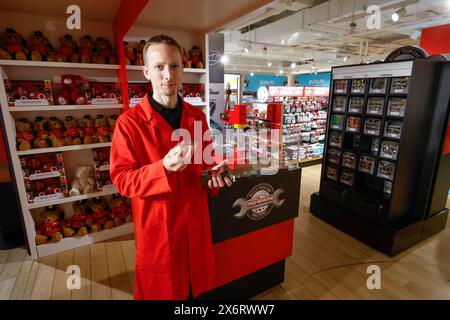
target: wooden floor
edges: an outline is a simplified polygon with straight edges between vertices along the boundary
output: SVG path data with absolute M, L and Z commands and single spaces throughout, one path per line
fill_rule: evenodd
M 285 282 L 279 286 L 258 295 L 255 299 L 450 299 L 450 227 L 435 236 L 392 258 L 386 256 L 370 248 L 312 216 L 309 212 L 310 194 L 318 190 L 320 171 L 320 165 L 303 169 L 300 213 L 295 222 L 294 248 L 292 256 L 286 260 Z M 135 253 L 133 236 L 129 235 L 121 238 L 80 248 L 33 261 L 22 248 L 4 251 L 0 251 L 0 299 L 132 299 Z M 66 270 L 69 265 L 80 265 L 82 279 L 80 290 L 69 290 L 66 286 L 67 275 Z M 367 267 L 373 264 L 381 268 L 381 290 L 369 290 L 366 285 L 368 277 Z

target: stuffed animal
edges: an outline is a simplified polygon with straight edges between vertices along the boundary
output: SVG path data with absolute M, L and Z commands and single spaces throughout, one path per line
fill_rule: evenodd
M 117 64 L 117 61 L 111 45 L 108 40 L 107 40 L 102 37 L 98 37 L 96 42 L 95 53 L 93 59 L 93 63 L 104 64 Z
M 108 211 L 104 202 L 101 197 L 97 197 L 91 200 L 89 204 L 90 208 L 92 212 L 91 216 L 95 223 L 91 226 L 92 230 L 96 229 L 100 230 L 101 229 L 110 229 L 114 227 L 114 221 L 110 219 L 111 213 Z
M 89 115 L 85 115 L 80 121 L 80 124 L 82 129 L 82 133 L 83 143 L 86 144 L 98 143 L 98 138 L 96 134 L 95 125 L 94 119 Z
M 80 237 L 88 234 L 88 227 L 92 220 L 90 216 L 87 211 L 88 207 L 84 199 L 76 202 L 74 202 L 72 206 L 73 208 L 73 216 L 67 221 L 67 225 L 63 231 L 65 237 L 80 236 Z
M 63 121 L 55 117 L 51 117 L 48 119 L 49 127 L 49 138 L 51 142 L 53 147 L 60 147 L 65 145 L 65 141 L 63 131 L 64 124 Z
M 115 226 L 118 226 L 128 222 L 132 222 L 132 216 L 130 208 L 128 202 L 126 198 L 118 194 L 114 194 L 113 199 L 111 205 L 111 218 L 113 219 Z
M 74 117 L 70 116 L 66 116 L 65 118 L 64 125 L 64 136 L 65 144 L 68 145 L 78 145 L 82 143 L 81 136 L 82 129 L 79 127 L 79 123 L 78 122 Z
M 144 65 L 143 54 L 143 50 L 146 44 L 146 42 L 145 40 L 141 40 L 140 42 L 136 44 L 135 52 L 136 58 L 136 65 Z
M 85 194 L 94 192 L 96 184 L 94 177 L 94 171 L 92 167 L 88 166 L 78 166 L 75 171 L 75 178 L 73 179 L 69 193 L 70 196 L 77 196 L 84 193 Z
M 125 59 L 127 65 L 135 65 L 136 63 L 136 56 L 134 50 L 130 44 L 126 41 L 123 42 L 124 47 Z
M 35 31 L 30 37 L 30 41 L 29 50 L 31 53 L 31 61 L 47 61 L 51 53 L 52 57 L 49 58 L 52 60 L 56 57 L 52 46 L 46 37 L 42 33 L 41 31 Z
M 192 68 L 203 68 L 204 65 L 203 64 L 202 54 L 200 48 L 197 46 L 193 46 L 193 47 L 189 52 L 190 59 L 192 64 Z
M 35 139 L 32 145 L 36 148 L 46 148 L 50 147 L 49 134 L 49 126 L 48 119 L 47 119 L 43 117 L 37 116 L 34 121 L 34 125 Z
M 27 60 L 28 53 L 26 41 L 22 37 L 21 35 L 17 33 L 14 29 L 8 27 L 1 37 L 0 43 L 2 43 L 2 49 L 6 51 L 10 55 L 12 59 L 17 60 Z
M 100 114 L 96 116 L 95 122 L 96 134 L 98 138 L 100 143 L 105 143 L 110 141 L 109 137 L 109 133 L 107 125 L 107 120 L 105 116 Z
M 31 144 L 35 136 L 33 132 L 32 126 L 30 122 L 26 119 L 22 118 L 15 122 L 16 132 L 16 134 L 17 150 L 24 151 L 22 150 L 27 150 L 31 149 Z
M 57 61 L 60 62 L 71 62 L 76 63 L 80 62 L 80 54 L 76 51 L 78 51 L 77 43 L 76 42 L 71 35 L 67 34 L 63 35 L 65 36 L 59 38 L 60 47 L 58 50 Z
M 191 68 L 191 63 L 184 47 L 182 49 L 182 59 L 183 67 L 186 68 Z
M 67 74 L 62 74 L 61 77 L 61 81 L 62 87 L 59 92 L 56 96 L 55 101 L 57 105 L 83 105 L 87 103 L 86 93 L 82 89 L 82 81 L 81 77 L 77 75 Z
M 36 244 L 39 245 L 44 244 L 50 242 L 59 242 L 63 237 L 62 231 L 66 224 L 61 220 L 60 215 L 61 214 L 54 206 L 49 206 L 40 214 L 42 221 L 37 227 L 35 239 Z
M 118 116 L 116 115 L 112 115 L 108 117 L 107 116 L 108 128 L 109 136 L 111 141 L 112 141 L 115 127 L 117 122 Z
M 81 63 L 91 63 L 94 54 L 95 42 L 90 35 L 86 35 L 82 37 L 81 37 L 79 41 L 80 46 L 79 49 L 79 54 L 81 55 L 80 60 L 81 58 Z

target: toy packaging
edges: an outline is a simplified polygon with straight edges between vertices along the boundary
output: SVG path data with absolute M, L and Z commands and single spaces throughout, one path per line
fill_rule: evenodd
M 87 102 L 86 89 L 85 81 L 82 80 L 80 76 L 71 74 L 62 74 L 61 77 L 61 84 L 62 86 L 55 98 L 55 103 L 58 105 L 85 105 Z
M 114 190 L 114 186 L 111 179 L 109 171 L 110 167 L 110 147 L 106 147 L 104 148 L 96 148 L 92 149 L 93 153 L 95 174 L 96 175 L 97 187 L 98 191 L 105 191 Z
M 150 82 L 145 82 L 141 83 L 129 83 L 128 87 L 129 95 L 130 101 L 129 99 L 130 107 L 135 105 L 140 102 L 143 97 L 148 93 L 152 92 L 152 86 Z
M 182 86 L 182 90 L 180 91 L 180 95 L 186 102 L 194 104 L 203 102 L 204 100 L 204 85 L 199 83 L 184 83 Z
M 4 80 L 7 97 L 9 106 L 32 106 L 53 105 L 52 85 L 50 80 L 36 81 L 24 81 Z
M 66 197 L 67 195 L 67 182 L 62 153 L 49 153 L 47 154 L 42 154 L 21 156 L 20 159 L 24 180 L 25 187 L 27 194 L 27 199 L 28 203 L 36 203 L 48 201 Z
M 117 104 L 122 103 L 122 99 L 120 86 L 120 82 L 99 82 L 89 81 L 89 91 L 87 92 L 88 98 L 88 104 Z

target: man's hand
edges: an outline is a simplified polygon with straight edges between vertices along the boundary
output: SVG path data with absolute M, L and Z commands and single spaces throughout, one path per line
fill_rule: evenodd
M 211 169 L 212 172 L 211 179 L 208 180 L 208 188 L 211 189 L 220 187 L 221 188 L 225 186 L 225 183 L 228 187 L 232 187 L 232 182 L 228 176 L 222 177 L 222 175 L 220 175 L 224 172 L 224 168 L 226 165 L 226 159 L 219 164 L 215 166 Z
M 191 161 L 194 151 L 194 145 L 190 143 L 185 143 L 187 142 L 183 141 L 174 147 L 167 153 L 163 159 L 163 165 L 165 169 L 169 172 L 179 172 L 184 170 Z

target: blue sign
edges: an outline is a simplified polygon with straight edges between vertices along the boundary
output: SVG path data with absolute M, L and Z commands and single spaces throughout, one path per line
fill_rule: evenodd
M 312 74 L 298 74 L 296 77 L 298 87 L 299 86 L 312 86 L 329 87 L 330 85 L 331 76 L 331 72 L 322 72 L 324 73 Z
M 287 77 L 279 75 L 261 74 L 254 74 L 252 77 L 250 74 L 246 73 L 244 77 L 244 92 L 257 92 L 260 86 L 283 86 L 287 85 Z

